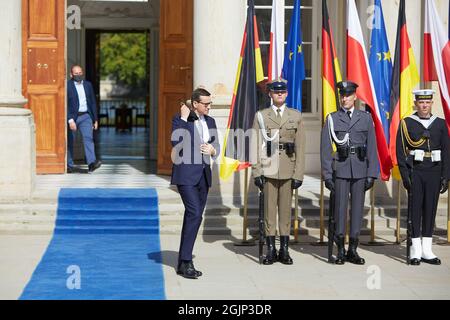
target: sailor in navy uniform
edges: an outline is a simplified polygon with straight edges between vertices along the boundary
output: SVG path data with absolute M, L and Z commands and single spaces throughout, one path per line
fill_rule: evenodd
M 414 90 L 416 113 L 402 120 L 397 134 L 396 151 L 398 163 L 404 187 L 409 191 L 412 197 L 412 245 L 410 251 L 410 265 L 419 265 L 421 261 L 427 263 L 437 265 L 441 264 L 440 260 L 432 251 L 432 240 L 439 195 L 447 191 L 449 176 L 449 135 L 445 120 L 432 115 L 431 110 L 433 103 L 434 90 Z

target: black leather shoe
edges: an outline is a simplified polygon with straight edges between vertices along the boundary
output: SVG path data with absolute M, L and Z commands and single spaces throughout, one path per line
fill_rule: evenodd
M 68 165 L 67 169 L 67 173 L 69 174 L 78 173 L 84 174 L 88 173 L 88 170 L 84 169 L 74 166 L 75 167 L 69 167 Z
M 410 265 L 415 266 L 421 265 L 420 264 L 421 261 L 419 259 L 415 258 L 414 258 L 410 260 Z
M 96 169 L 100 168 L 101 164 L 102 164 L 101 161 L 97 160 L 96 161 L 90 164 L 89 163 L 88 169 L 89 167 L 89 173 L 91 173 L 95 171 Z
M 346 257 L 346 260 L 351 263 L 359 265 L 363 265 L 365 264 L 365 260 L 359 256 L 356 250 L 359 242 L 357 238 L 350 238 L 349 241 L 349 245 Z
M 267 249 L 267 253 L 263 261 L 263 264 L 266 265 L 271 265 L 278 260 L 278 255 L 277 251 L 275 247 L 275 236 L 268 236 L 267 238 L 266 236 Z
M 338 250 L 337 255 L 335 260 L 335 264 L 339 265 L 343 265 L 345 262 L 345 253 L 344 240 L 344 236 L 342 235 L 338 235 L 336 238 L 336 243 Z
M 201 274 L 199 275 L 198 271 L 196 270 L 195 269 L 192 262 L 182 262 L 179 266 L 177 270 L 177 274 L 189 279 L 197 279 Z
M 421 258 L 421 262 L 422 262 L 434 265 L 441 265 L 441 261 L 440 259 L 436 257 L 437 258 L 429 259 Z
M 293 263 L 293 261 L 289 254 L 288 250 L 289 236 L 280 236 L 280 248 L 278 257 L 278 261 L 284 264 L 288 265 L 292 265 Z

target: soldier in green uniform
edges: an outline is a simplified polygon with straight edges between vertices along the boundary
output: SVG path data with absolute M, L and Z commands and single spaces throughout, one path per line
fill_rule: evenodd
M 302 185 L 305 164 L 304 135 L 303 123 L 301 113 L 294 109 L 286 107 L 285 102 L 288 94 L 286 81 L 279 80 L 269 84 L 269 95 L 273 102 L 272 106 L 256 113 L 253 126 L 256 138 L 252 140 L 252 145 L 256 150 L 257 157 L 252 166 L 252 174 L 257 187 L 264 186 L 265 199 L 265 232 L 268 251 L 263 263 L 267 265 L 279 261 L 284 264 L 292 264 L 293 262 L 288 252 L 288 248 L 291 225 L 292 191 Z M 275 245 L 275 239 L 277 228 L 277 216 L 279 225 L 280 249 L 278 254 Z

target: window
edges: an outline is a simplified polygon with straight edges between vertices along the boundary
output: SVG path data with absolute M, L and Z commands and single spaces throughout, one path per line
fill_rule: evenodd
M 313 5 L 313 0 L 301 0 L 301 17 L 303 41 L 303 48 L 305 56 L 305 62 L 306 78 L 303 82 L 303 113 L 318 113 L 316 99 L 315 90 L 313 90 L 313 84 L 319 80 L 321 74 L 316 72 L 316 66 L 320 61 L 320 57 L 316 57 L 319 53 L 317 49 L 314 40 L 318 41 L 318 32 L 315 26 L 315 21 L 314 16 L 317 10 L 317 3 Z M 259 27 L 258 29 L 264 72 L 265 76 L 267 76 L 268 61 L 270 41 L 271 18 L 272 0 L 255 0 L 255 9 Z M 285 45 L 289 36 L 290 20 L 293 12 L 294 0 L 275 0 L 284 3 L 285 9 Z M 266 106 L 271 103 L 267 97 L 263 97 L 263 105 Z

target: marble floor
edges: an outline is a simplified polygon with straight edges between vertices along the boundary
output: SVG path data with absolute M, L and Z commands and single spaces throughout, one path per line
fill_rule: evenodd
M 131 167 L 144 174 L 152 174 L 156 173 L 156 159 L 156 155 L 152 156 L 150 153 L 150 131 L 142 127 L 133 127 L 131 131 L 118 131 L 113 127 L 103 127 L 97 132 L 95 132 L 94 137 L 97 157 L 105 164 L 116 169 L 125 166 Z M 81 143 L 81 137 L 77 137 L 77 141 L 74 150 L 76 164 L 80 165 L 84 164 L 84 155 Z

